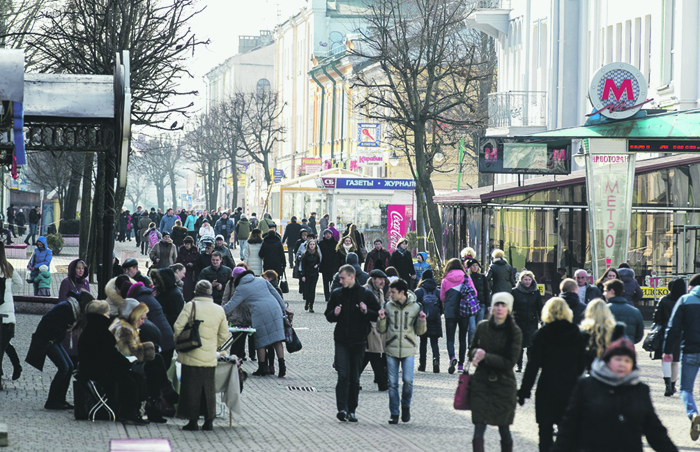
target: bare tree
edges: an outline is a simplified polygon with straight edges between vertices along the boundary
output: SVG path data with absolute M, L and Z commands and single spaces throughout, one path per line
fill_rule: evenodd
M 169 178 L 167 160 L 169 157 L 169 149 L 163 146 L 160 140 L 151 137 L 150 139 L 140 134 L 137 139 L 132 141 L 132 147 L 135 151 L 131 165 L 146 180 L 152 184 L 156 191 L 157 203 L 158 208 L 165 210 L 165 190 L 169 183 Z
M 469 9 L 466 1 L 440 0 L 375 0 L 367 3 L 366 28 L 361 28 L 359 40 L 351 55 L 366 68 L 357 73 L 352 86 L 365 93 L 356 105 L 368 119 L 377 120 L 387 125 L 387 140 L 406 140 L 406 155 L 417 186 L 417 197 L 424 196 L 426 224 L 435 232 L 441 230 L 440 214 L 433 199 L 435 192 L 430 175 L 440 167 L 433 157 L 446 145 L 454 146 L 465 129 L 484 120 L 472 114 L 480 107 L 474 88 L 483 78 L 494 77 L 485 68 L 493 65 L 481 51 L 479 34 L 465 27 L 464 18 Z M 434 233 L 437 248 L 442 249 L 442 234 Z
M 207 207 L 214 209 L 218 203 L 218 190 L 225 168 L 225 154 L 220 151 L 221 143 L 220 124 L 212 115 L 200 114 L 190 122 L 191 128 L 186 135 L 186 156 L 189 161 L 194 163 L 194 172 L 203 180 Z
M 143 199 L 145 193 L 147 189 L 148 182 L 144 176 L 138 169 L 138 165 L 131 165 L 129 172 L 129 184 L 126 191 L 126 197 L 131 202 L 133 211 L 136 211 L 137 207 Z
M 284 105 L 280 105 L 280 99 L 277 92 L 266 89 L 260 89 L 253 93 L 237 93 L 221 104 L 221 115 L 224 122 L 223 127 L 230 127 L 237 138 L 238 145 L 253 161 L 262 165 L 266 182 L 270 185 L 272 180 L 269 169 L 269 161 L 270 155 L 277 143 L 283 141 L 285 129 L 279 120 L 281 116 Z
M 239 157 L 245 157 L 245 152 L 239 148 L 240 142 L 238 133 L 236 129 L 227 125 L 229 124 L 226 110 L 226 103 L 217 106 L 209 112 L 210 118 L 217 129 L 220 139 L 220 149 L 225 158 L 232 175 L 232 189 L 231 210 L 237 208 L 238 190 L 238 161 Z
M 29 151 L 27 159 L 28 163 L 25 174 L 26 179 L 32 187 L 43 190 L 48 194 L 55 190 L 62 212 L 62 218 L 65 218 L 64 213 L 69 209 L 71 186 L 77 191 L 80 185 L 80 174 L 83 164 L 83 156 L 77 153 L 61 152 L 45 152 Z M 76 187 L 74 173 L 78 171 L 77 182 Z

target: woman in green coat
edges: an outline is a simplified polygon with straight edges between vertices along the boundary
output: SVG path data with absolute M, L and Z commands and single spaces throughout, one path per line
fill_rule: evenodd
M 513 296 L 507 292 L 499 292 L 492 296 L 492 312 L 489 319 L 478 324 L 469 349 L 469 356 L 476 370 L 472 378 L 471 389 L 471 400 L 472 420 L 475 425 L 473 441 L 473 452 L 484 452 L 484 435 L 487 425 L 498 425 L 501 440 L 501 451 L 506 452 L 513 452 L 513 442 L 509 426 L 513 423 L 517 399 L 517 387 L 513 368 L 519 357 L 522 340 L 522 332 L 515 322 L 511 313 L 513 304 Z

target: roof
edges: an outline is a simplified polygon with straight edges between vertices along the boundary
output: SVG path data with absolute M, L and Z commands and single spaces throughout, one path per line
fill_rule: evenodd
M 448 194 L 434 197 L 435 203 L 443 205 L 466 205 L 470 204 L 477 205 L 488 202 L 493 199 L 505 196 L 548 190 L 554 188 L 585 183 L 585 170 L 578 170 L 566 176 L 545 176 L 527 179 L 519 186 L 517 182 L 499 185 L 495 190 L 493 186 L 486 186 L 458 192 L 454 191 Z M 673 156 L 637 161 L 635 173 L 640 174 L 689 164 L 700 163 L 700 154 L 677 154 Z

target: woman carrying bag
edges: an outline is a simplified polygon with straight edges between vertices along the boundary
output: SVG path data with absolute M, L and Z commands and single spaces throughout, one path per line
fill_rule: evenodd
M 16 350 L 10 343 L 15 334 L 15 326 L 16 322 L 13 298 L 13 292 L 20 292 L 22 285 L 22 280 L 18 273 L 9 262 L 6 257 L 4 243 L 0 241 L 0 289 L 5 289 L 0 292 L 1 297 L 0 302 L 0 314 L 4 314 L 7 316 L 0 318 L 3 324 L 2 333 L 0 340 L 0 378 L 3 374 L 2 369 L 2 362 L 4 354 L 7 353 L 13 366 L 13 371 L 12 380 L 16 380 L 20 378 L 22 368 Z M 1 379 L 0 381 L 0 390 L 3 389 Z
M 300 259 L 301 269 L 301 279 L 304 284 L 304 290 L 305 310 L 310 313 L 314 313 L 314 307 L 316 288 L 319 277 L 321 261 L 321 256 L 318 249 L 317 243 L 315 239 L 310 239 L 307 244 L 306 249 Z

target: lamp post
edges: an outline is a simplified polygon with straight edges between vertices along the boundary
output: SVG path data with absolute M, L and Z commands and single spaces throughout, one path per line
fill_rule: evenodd
M 399 164 L 400 160 L 400 157 L 397 155 L 395 150 L 394 150 L 388 159 L 391 166 L 395 167 Z

